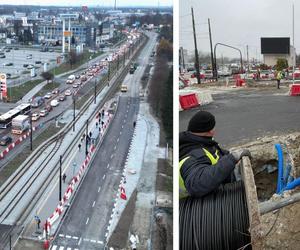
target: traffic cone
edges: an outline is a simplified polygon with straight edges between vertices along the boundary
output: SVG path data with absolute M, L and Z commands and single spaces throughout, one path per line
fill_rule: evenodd
M 121 192 L 120 197 L 120 198 L 124 200 L 127 200 L 127 196 L 126 195 L 125 190 L 122 186 L 120 189 Z

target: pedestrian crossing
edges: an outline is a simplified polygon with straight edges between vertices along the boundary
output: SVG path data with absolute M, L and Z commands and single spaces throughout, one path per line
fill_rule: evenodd
M 71 247 L 67 247 L 61 246 L 53 245 L 51 249 L 52 250 L 80 250 L 77 248 L 72 249 Z

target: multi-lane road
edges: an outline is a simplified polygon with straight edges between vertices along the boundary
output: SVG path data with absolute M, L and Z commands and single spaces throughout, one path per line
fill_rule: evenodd
M 128 92 L 120 94 L 119 102 L 115 117 L 107 134 L 95 157 L 85 178 L 60 228 L 57 233 L 51 249 L 55 250 L 72 249 L 103 249 L 105 245 L 107 228 L 114 202 L 114 199 L 117 192 L 130 143 L 134 130 L 133 126 L 139 107 L 140 80 L 156 42 L 156 36 L 152 36 L 136 61 L 140 64 L 134 74 L 127 75 L 123 83 L 128 86 Z

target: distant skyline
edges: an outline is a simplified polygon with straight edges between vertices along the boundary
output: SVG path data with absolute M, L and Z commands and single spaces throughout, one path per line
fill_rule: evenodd
M 114 0 L 101 0 L 103 1 L 95 0 L 78 0 L 72 1 L 52 0 L 0 0 L 0 6 L 1 4 L 10 5 L 29 5 L 52 6 L 89 6 L 93 7 L 97 6 L 102 7 L 107 7 L 114 6 Z M 148 6 L 158 6 L 158 4 L 162 7 L 169 6 L 173 6 L 173 0 L 141 0 L 137 1 L 127 0 L 117 0 L 117 6 L 123 7 L 128 6 L 132 7 L 137 6 L 137 7 Z
M 212 34 L 213 45 L 219 42 L 231 45 L 240 48 L 245 59 L 246 55 L 246 45 L 249 45 L 249 59 L 257 58 L 261 60 L 260 37 L 289 37 L 292 45 L 292 0 L 288 0 L 284 1 L 280 0 L 210 0 L 179 0 L 179 24 L 180 22 L 179 44 L 189 51 L 189 53 L 193 53 L 194 47 L 192 30 L 191 11 L 193 5 L 196 27 L 198 50 L 202 52 L 210 52 L 209 38 L 208 33 L 208 18 L 210 18 Z M 300 1 L 294 1 L 295 11 L 295 41 L 296 53 L 300 51 L 300 34 L 299 30 L 300 24 L 300 15 L 298 15 L 300 8 Z M 217 56 L 238 57 L 238 52 L 230 49 L 219 47 L 217 52 Z

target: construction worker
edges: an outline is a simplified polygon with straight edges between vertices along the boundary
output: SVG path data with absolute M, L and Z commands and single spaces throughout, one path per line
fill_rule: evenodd
M 282 78 L 282 74 L 281 71 L 277 71 L 276 79 L 277 81 L 277 89 L 280 89 L 280 82 Z
M 250 151 L 246 149 L 240 149 L 230 153 L 229 151 L 221 148 L 213 138 L 215 131 L 215 118 L 211 113 L 204 111 L 199 111 L 193 116 L 189 122 L 187 131 L 179 133 L 179 156 L 180 160 L 179 165 L 179 175 L 180 199 L 188 196 L 201 197 L 217 189 L 222 184 L 233 182 L 235 181 L 234 172 L 235 166 L 243 156 L 251 156 Z

